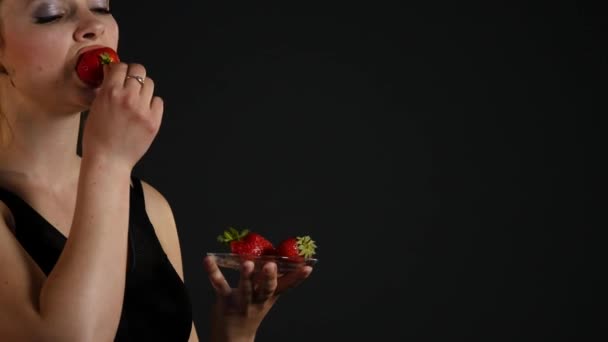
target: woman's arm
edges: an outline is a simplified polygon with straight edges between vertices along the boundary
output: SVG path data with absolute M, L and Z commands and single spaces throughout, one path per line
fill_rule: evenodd
M 72 337 L 85 341 L 113 339 L 118 327 L 124 294 L 129 212 L 130 169 L 106 160 L 84 157 L 82 163 L 74 218 L 70 232 L 63 251 L 40 293 L 40 316 L 59 331 L 74 333 Z
M 130 173 L 128 169 L 103 160 L 85 158 L 82 165 L 74 218 L 65 247 L 56 265 L 47 278 L 15 238 L 5 217 L 1 220 L 0 229 L 0 340 L 15 341 L 80 341 L 111 340 L 115 335 L 121 311 L 124 290 L 127 244 Z M 24 230 L 29 227 L 19 227 Z

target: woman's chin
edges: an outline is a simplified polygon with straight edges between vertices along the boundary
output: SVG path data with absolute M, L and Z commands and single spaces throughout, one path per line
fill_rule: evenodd
M 73 75 L 76 86 L 79 90 L 79 97 L 81 97 L 83 102 L 87 107 L 90 106 L 93 101 L 98 94 L 100 89 L 99 87 L 92 87 L 81 80 L 75 72 Z
M 94 89 L 92 88 L 83 88 L 79 95 L 78 104 L 79 106 L 83 108 L 83 110 L 88 110 L 92 104 L 99 92 L 99 88 Z

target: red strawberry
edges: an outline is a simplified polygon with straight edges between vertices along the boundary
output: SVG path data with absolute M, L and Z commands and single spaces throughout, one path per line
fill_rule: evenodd
M 82 81 L 94 88 L 100 86 L 103 80 L 103 71 L 102 66 L 111 63 L 120 62 L 119 56 L 117 54 L 114 50 L 108 47 L 99 48 L 87 51 L 80 55 L 78 61 L 76 69 L 77 74 Z
M 239 231 L 231 227 L 216 239 L 220 242 L 228 244 L 232 253 L 243 255 L 251 255 L 255 256 L 266 255 L 274 255 L 274 247 L 272 243 L 260 234 L 246 230 Z
M 276 248 L 276 254 L 280 256 L 286 257 L 294 261 L 302 261 L 313 256 L 317 247 L 315 242 L 308 236 L 303 236 L 299 237 L 291 237 L 284 240 L 279 243 Z

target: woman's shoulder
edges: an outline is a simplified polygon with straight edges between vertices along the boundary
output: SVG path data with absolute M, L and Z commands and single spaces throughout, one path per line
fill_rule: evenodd
M 157 187 L 146 181 L 142 179 L 134 178 L 133 182 L 138 182 L 140 183 L 143 194 L 145 205 L 149 215 L 154 215 L 156 219 L 163 220 L 169 219 L 172 220 L 173 216 L 171 205 L 164 194 Z
M 155 232 L 164 251 L 166 253 L 177 272 L 183 280 L 183 275 L 180 242 L 172 208 L 169 202 L 163 193 L 158 188 L 143 180 L 138 180 L 141 184 L 144 196 L 145 207 L 148 217 L 154 228 Z

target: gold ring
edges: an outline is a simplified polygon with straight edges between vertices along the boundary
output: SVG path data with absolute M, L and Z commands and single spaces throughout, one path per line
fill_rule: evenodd
M 144 78 L 140 76 L 134 75 L 127 75 L 126 79 L 132 78 L 136 79 L 143 87 L 144 84 Z

